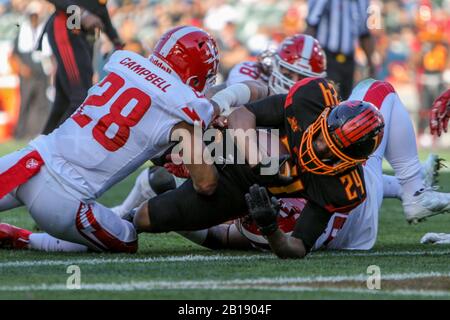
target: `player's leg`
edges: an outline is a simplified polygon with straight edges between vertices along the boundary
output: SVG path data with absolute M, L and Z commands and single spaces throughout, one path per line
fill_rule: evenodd
M 44 126 L 42 133 L 47 134 L 51 133 L 58 125 L 65 111 L 69 106 L 69 100 L 67 95 L 61 83 L 66 80 L 61 80 L 62 75 L 58 65 L 57 70 L 55 77 L 55 97 L 47 121 Z
M 191 241 L 197 244 L 210 249 L 215 250 L 254 250 L 255 248 L 247 238 L 241 234 L 234 223 L 224 223 L 207 229 L 192 231 L 180 231 L 179 234 Z
M 402 192 L 402 188 L 398 180 L 395 176 L 385 175 L 383 175 L 383 196 L 384 198 L 388 198 L 401 199 Z
M 40 173 L 19 188 L 16 195 L 27 207 L 39 227 L 52 236 L 30 234 L 30 248 L 49 251 L 85 251 L 89 248 L 95 251 L 118 252 L 135 252 L 137 248 L 137 234 L 132 224 L 118 217 L 109 209 L 95 202 L 89 203 L 84 203 L 72 196 L 48 173 L 47 169 L 43 166 Z M 56 197 L 58 202 L 53 202 Z
M 389 125 L 390 127 L 385 154 L 386 158 L 394 169 L 396 175 L 402 188 L 402 198 L 404 211 L 408 221 L 414 221 L 429 216 L 447 211 L 450 211 L 450 194 L 436 192 L 427 186 L 424 181 L 422 173 L 422 167 L 418 158 L 414 129 L 406 109 L 396 93 L 395 96 Z
M 156 233 L 175 231 L 192 231 L 206 229 L 223 223 L 231 220 L 245 213 L 247 209 L 244 196 L 248 188 L 247 184 L 242 184 L 238 185 L 234 179 L 227 175 L 220 173 L 218 187 L 213 195 L 207 196 L 198 194 L 195 190 L 190 179 L 178 188 L 151 199 L 142 205 L 137 212 L 134 218 L 134 223 L 138 230 L 147 232 Z M 229 167 L 227 170 L 235 170 L 237 166 Z
M 25 148 L 9 154 L 4 156 L 0 158 L 0 178 L 8 179 L 5 175 L 12 170 L 10 169 L 14 166 L 24 157 L 32 151 L 34 150 L 29 147 L 25 147 Z M 5 191 L 6 194 L 2 197 L 0 195 L 0 212 L 12 209 L 18 207 L 22 206 L 23 204 L 17 197 L 16 193 L 16 189 L 7 193 L 8 190 Z M 4 187 L 4 181 L 0 187 L 0 192 L 3 185 Z
M 176 188 L 177 184 L 175 179 L 164 167 L 154 166 L 153 167 L 144 169 L 137 177 L 133 188 L 124 201 L 119 205 L 111 209 L 119 216 L 124 217 L 132 210 L 140 206 L 143 202 L 169 190 Z
M 441 159 L 436 155 L 430 153 L 426 161 L 422 163 L 422 179 L 425 187 L 427 188 L 436 186 L 438 182 L 439 171 L 442 167 L 443 158 Z M 402 187 L 398 180 L 395 176 L 388 175 L 384 174 L 383 177 L 383 198 L 395 198 L 401 200 L 402 192 Z
M 384 117 L 385 125 L 383 140 L 373 156 L 386 158 L 393 168 L 398 181 L 402 188 L 402 198 L 405 215 L 408 221 L 413 221 L 434 214 L 441 213 L 448 206 L 450 210 L 450 195 L 435 192 L 426 188 L 422 175 L 422 167 L 418 157 L 415 134 L 411 120 L 407 111 L 394 89 L 389 83 L 385 82 L 369 79 L 359 83 L 354 89 L 350 99 L 375 101 Z
M 44 134 L 49 134 L 62 122 L 79 107 L 85 98 L 88 90 L 92 84 L 92 58 L 83 35 L 74 35 L 69 32 L 65 26 L 65 15 L 57 15 L 50 23 L 49 29 L 47 33 L 49 42 L 57 62 L 57 69 L 55 81 L 56 96 L 48 119 L 43 131 Z

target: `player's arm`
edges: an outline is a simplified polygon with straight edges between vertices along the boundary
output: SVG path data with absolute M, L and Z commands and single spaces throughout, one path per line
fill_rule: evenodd
M 250 188 L 250 192 L 246 196 L 246 200 L 250 214 L 257 224 L 262 234 L 265 235 L 273 252 L 280 258 L 303 258 L 309 252 L 325 229 L 331 216 L 329 212 L 309 201 L 303 210 L 298 220 L 291 236 L 284 233 L 278 228 L 277 218 L 278 210 L 278 203 L 275 198 L 269 199 L 266 189 L 255 185 Z
M 104 31 L 110 40 L 113 44 L 115 49 L 118 50 L 123 48 L 124 44 L 120 38 L 114 26 L 113 25 L 106 6 L 101 6 L 99 10 L 99 14 L 102 21 L 104 25 Z
M 180 141 L 180 147 L 183 152 L 183 160 L 184 164 L 189 171 L 195 189 L 199 194 L 209 195 L 213 194 L 217 186 L 218 180 L 218 172 L 214 165 L 205 163 L 205 159 L 203 157 L 203 153 L 205 146 L 202 141 L 201 148 L 195 147 L 195 143 L 194 126 L 185 122 L 181 122 L 173 127 L 171 134 L 172 141 Z M 212 163 L 212 160 L 207 162 Z
M 208 99 L 210 99 L 216 94 L 220 91 L 225 89 L 227 87 L 226 83 L 222 83 L 218 85 L 215 85 L 210 88 L 206 91 L 205 96 Z
M 245 196 L 245 197 L 249 211 L 249 213 L 256 223 L 261 233 L 266 237 L 273 252 L 280 258 L 302 258 L 306 255 L 307 251 L 301 239 L 295 238 L 284 234 L 278 227 L 277 219 L 279 208 L 278 202 L 275 198 L 269 199 L 269 197 L 266 189 L 257 185 L 253 185 Z
M 92 13 L 85 8 L 81 7 L 81 24 L 85 30 L 104 29 L 104 25 L 100 17 Z M 73 5 L 75 5 L 74 1 L 64 0 L 46 0 L 53 4 L 57 10 L 61 10 L 68 14 L 67 8 Z
M 317 240 L 326 228 L 331 216 L 329 212 L 310 201 L 308 201 L 296 223 L 295 227 L 291 235 L 287 235 L 280 230 L 277 224 L 277 229 L 272 234 L 267 236 L 268 241 L 274 253 L 281 258 L 302 258 L 308 254 Z
M 262 83 L 257 81 L 250 80 L 248 81 L 244 81 L 240 83 L 236 83 L 216 92 L 211 98 L 219 107 L 221 111 L 221 114 L 226 116 L 232 112 L 234 108 L 238 107 L 247 103 L 261 99 L 267 97 L 270 93 L 268 86 Z
M 246 106 L 235 109 L 228 117 L 228 129 L 241 129 L 244 131 L 255 130 L 257 126 L 264 127 L 281 127 L 284 123 L 284 102 L 287 95 L 275 95 L 266 98 L 246 105 Z M 258 150 L 256 135 L 236 135 L 236 144 L 238 148 L 245 156 L 248 161 L 250 158 L 249 150 Z M 255 158 L 256 162 L 261 162 L 262 158 L 261 153 Z M 249 161 L 250 164 L 256 164 Z

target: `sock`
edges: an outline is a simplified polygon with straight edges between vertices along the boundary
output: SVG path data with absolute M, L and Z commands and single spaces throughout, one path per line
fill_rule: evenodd
M 383 175 L 383 198 L 393 198 L 400 199 L 401 201 L 402 188 L 398 180 L 395 176 Z
M 88 247 L 86 246 L 70 242 L 58 239 L 48 234 L 44 233 L 34 233 L 29 236 L 29 241 L 28 248 L 34 250 L 50 252 L 88 252 Z
M 136 180 L 135 184 L 133 188 L 125 200 L 120 206 L 120 216 L 122 217 L 128 214 L 133 209 L 138 207 L 145 201 L 156 196 L 155 192 L 151 188 L 149 184 L 148 178 L 149 174 L 149 167 L 140 173 Z

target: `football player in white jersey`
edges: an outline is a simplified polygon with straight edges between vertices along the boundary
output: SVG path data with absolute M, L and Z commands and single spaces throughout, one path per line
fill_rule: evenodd
M 219 60 L 215 41 L 208 33 L 196 27 L 183 26 L 171 29 L 160 38 L 151 56 L 146 58 L 128 51 L 116 51 L 104 68 L 110 73 L 89 91 L 88 96 L 78 110 L 53 133 L 33 140 L 23 149 L 0 158 L 0 212 L 24 205 L 39 227 L 49 234 L 37 234 L 5 224 L 0 224 L 0 247 L 29 248 L 50 251 L 82 251 L 137 252 L 137 234 L 133 224 L 120 218 L 107 208 L 95 201 L 98 197 L 119 181 L 126 177 L 149 159 L 161 155 L 172 145 L 179 128 L 192 132 L 195 126 L 207 126 L 220 111 L 202 95 L 215 81 Z M 188 165 L 195 190 L 201 194 L 212 194 L 217 182 L 217 171 L 213 165 L 201 163 Z M 183 139 L 185 149 L 192 145 Z

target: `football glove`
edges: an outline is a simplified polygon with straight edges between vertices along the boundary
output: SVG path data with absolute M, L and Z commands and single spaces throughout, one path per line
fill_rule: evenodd
M 450 117 L 450 89 L 440 95 L 434 102 L 431 108 L 430 115 L 430 128 L 431 134 L 435 134 L 441 137 L 442 131 L 447 132 L 448 128 L 448 125 Z
M 269 198 L 266 188 L 260 186 L 256 184 L 251 186 L 248 193 L 244 196 L 247 204 L 250 215 L 257 225 L 260 231 L 263 235 L 268 236 L 274 233 L 278 229 L 277 218 L 280 206 L 278 201 L 275 197 Z

